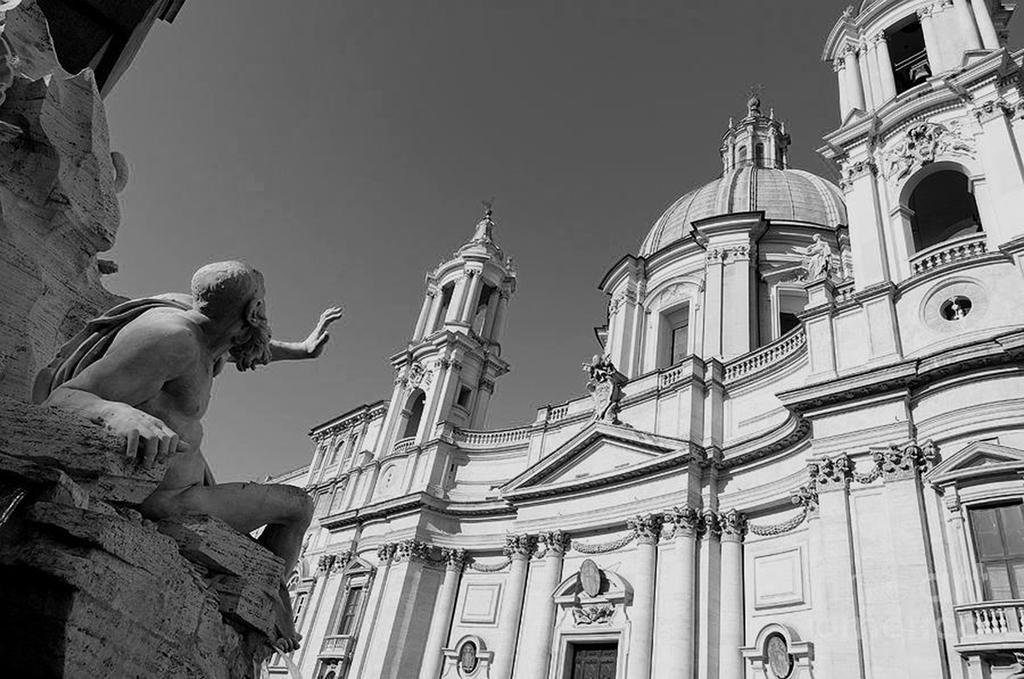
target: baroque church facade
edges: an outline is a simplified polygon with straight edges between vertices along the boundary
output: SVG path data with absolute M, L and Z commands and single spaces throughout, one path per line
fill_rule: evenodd
M 407 347 L 390 358 L 396 375 L 391 394 L 314 427 L 311 464 L 277 480 L 308 488 L 317 509 L 291 589 L 303 648 L 292 657 L 304 676 L 319 679 L 995 679 L 1024 676 L 1024 310 L 1024 103 L 1021 93 L 1023 53 L 1005 47 L 1012 3 L 1005 0 L 867 0 L 843 13 L 828 37 L 824 57 L 839 80 L 840 124 L 820 151 L 842 171 L 839 184 L 789 166 L 787 130 L 755 97 L 722 138 L 720 177 L 680 197 L 652 226 L 637 251 L 613 264 L 599 284 L 609 301 L 599 355 L 587 364 L 588 396 L 540 408 L 534 421 L 500 431 L 486 428 L 488 401 L 508 369 L 500 346 L 517 273 L 497 243 L 489 210 L 466 243 L 427 276 L 423 304 Z M 270 673 L 287 672 L 279 657 Z

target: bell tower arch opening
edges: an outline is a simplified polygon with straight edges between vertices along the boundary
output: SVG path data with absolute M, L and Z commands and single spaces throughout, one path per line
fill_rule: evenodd
M 899 94 L 927 80 L 932 74 L 922 26 L 916 15 L 906 18 L 885 31 L 885 39 L 887 43 L 896 87 L 896 93 Z
M 926 173 L 905 190 L 905 206 L 911 211 L 910 223 L 915 253 L 953 238 L 983 232 L 976 201 L 971 189 L 968 177 L 960 169 L 944 168 Z

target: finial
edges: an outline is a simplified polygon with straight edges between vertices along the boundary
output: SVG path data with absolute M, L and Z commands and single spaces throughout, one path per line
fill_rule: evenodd
M 494 198 L 481 201 L 481 203 L 485 209 L 484 216 L 477 224 L 475 232 L 471 242 L 493 242 L 491 230 L 494 225 L 493 218 L 492 220 Z
M 484 218 L 489 221 L 492 221 L 494 199 L 492 196 L 492 198 L 480 201 L 485 209 Z
M 761 107 L 761 102 L 760 95 L 763 90 L 763 85 L 759 84 L 753 84 L 748 90 L 748 99 L 747 103 L 748 115 L 753 116 L 761 114 L 760 105 Z

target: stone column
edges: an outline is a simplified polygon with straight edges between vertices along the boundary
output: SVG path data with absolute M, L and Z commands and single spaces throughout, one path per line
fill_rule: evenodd
M 986 0 L 971 0 L 974 16 L 980 35 L 984 49 L 998 49 L 1000 45 L 999 40 Z
M 395 553 L 395 545 L 391 543 L 383 543 L 377 549 L 378 567 L 374 574 L 357 637 L 363 641 L 356 645 L 352 661 L 350 674 L 354 677 L 363 676 L 362 671 L 368 657 L 371 645 L 376 635 L 385 633 L 378 626 L 382 598 L 387 585 L 387 581 L 392 559 Z
M 983 223 L 983 227 L 989 238 L 990 249 L 1019 237 L 1024 231 L 1019 218 L 1021 202 L 1024 198 L 1024 180 L 1019 149 L 1012 132 L 1010 116 L 1012 112 L 1006 102 L 1000 100 L 987 102 L 976 107 L 975 115 L 982 128 L 983 133 L 977 137 L 979 155 L 985 175 L 985 196 L 990 206 L 989 213 L 995 213 L 995 224 Z M 979 211 L 983 209 L 979 199 Z
M 490 341 L 500 343 L 505 332 L 505 315 L 508 311 L 509 299 L 509 292 L 502 290 L 497 293 L 501 296 L 498 301 L 498 308 L 495 312 L 495 329 L 490 335 Z
M 495 290 L 490 296 L 487 309 L 485 322 L 481 330 L 481 336 L 486 340 L 493 341 L 493 332 L 495 324 L 497 308 L 501 298 L 498 290 Z
M 824 609 L 819 619 L 820 643 L 814 644 L 821 676 L 863 679 L 862 644 L 852 542 L 852 531 L 848 492 L 852 471 L 851 461 L 845 453 L 829 458 L 824 458 L 810 465 L 810 476 L 819 495 L 819 518 L 822 529 L 820 538 L 822 553 L 810 555 L 812 562 L 824 572 Z
M 839 94 L 840 116 L 840 122 L 844 121 L 849 113 L 849 97 L 847 91 L 847 86 L 845 70 L 845 60 L 841 58 L 836 58 L 833 62 L 833 67 L 837 77 Z
M 465 550 L 442 548 L 441 554 L 445 564 L 445 572 L 434 607 L 427 638 L 423 660 L 419 674 L 419 679 L 438 679 L 443 663 L 442 648 L 447 644 L 459 583 L 465 562 Z
M 743 597 L 743 549 L 742 544 L 747 527 L 745 516 L 734 509 L 719 515 L 722 532 L 721 543 L 720 646 L 719 677 L 741 677 L 745 676 L 740 648 L 744 647 L 745 629 L 745 621 Z
M 846 196 L 851 241 L 856 243 L 853 266 L 856 289 L 861 290 L 889 280 L 886 242 L 883 231 L 886 222 L 880 216 L 878 187 L 876 181 L 877 168 L 873 160 L 867 158 L 860 160 L 847 160 L 844 164 L 841 185 Z
M 866 109 L 863 86 L 859 65 L 859 59 L 856 48 L 852 45 L 848 45 L 845 50 L 843 56 L 845 63 L 845 69 L 847 80 L 847 87 L 848 103 L 851 110 L 858 109 L 862 111 Z
M 482 271 L 470 270 L 466 273 L 471 277 L 465 298 L 462 303 L 459 319 L 462 323 L 472 324 L 473 316 L 479 301 L 479 297 L 483 282 L 483 276 Z
M 469 283 L 469 277 L 468 273 L 464 273 L 456 282 L 444 321 L 446 324 L 458 322 L 461 317 L 461 312 L 466 294 L 466 289 Z
M 705 318 L 704 331 L 705 335 L 704 344 L 704 350 L 707 356 L 721 358 L 723 350 L 722 331 L 723 301 L 723 274 L 725 251 L 719 248 L 712 248 L 707 251 L 706 258 L 705 302 L 704 309 Z
M 502 598 L 494 660 L 492 667 L 492 679 L 511 679 L 516 657 L 517 642 L 523 607 L 523 599 L 525 590 L 529 561 L 534 550 L 535 540 L 533 536 L 525 535 L 507 535 L 505 553 L 511 560 L 511 571 L 506 581 L 505 591 Z
M 945 647 L 939 623 L 941 619 L 928 531 L 921 492 L 921 473 L 927 471 L 937 458 L 937 452 L 929 443 L 922 447 L 912 441 L 906 445 L 875 453 L 875 462 L 882 476 L 894 560 L 891 571 L 899 598 L 900 625 L 896 626 L 903 638 L 903 651 L 900 660 L 907 677 L 943 676 Z
M 966 560 L 971 548 L 965 523 L 964 511 L 955 487 L 950 487 L 945 490 L 944 505 L 947 520 L 952 539 L 950 549 L 953 572 L 953 582 L 954 604 L 961 604 L 972 603 L 980 600 L 980 595 L 977 589 L 977 583 Z
M 971 8 L 967 0 L 952 0 L 958 23 L 961 29 L 962 41 L 965 51 L 976 50 L 981 48 L 981 43 Z
M 700 631 L 697 658 L 697 677 L 704 679 L 712 679 L 720 676 L 718 671 L 719 655 L 719 629 L 721 557 L 720 541 L 721 531 L 717 512 L 705 508 L 701 515 L 700 531 L 702 536 L 699 559 L 700 584 L 698 594 L 698 627 Z
M 752 301 L 756 292 L 754 276 L 755 270 L 753 263 L 757 259 L 756 246 L 747 245 L 729 246 L 723 268 L 721 333 L 722 357 L 727 359 L 746 354 L 757 346 L 756 339 L 757 335 L 756 306 Z
M 874 77 L 872 72 L 873 68 L 877 63 L 870 49 L 870 43 L 866 41 L 857 46 L 857 51 L 859 56 L 858 61 L 863 91 L 865 100 L 866 110 L 873 110 L 878 107 L 874 90 L 877 86 L 877 78 Z
M 435 293 L 433 290 L 428 289 L 425 295 L 423 303 L 412 338 L 415 343 L 423 337 L 427 330 L 427 324 L 430 319 Z
M 539 540 L 544 546 L 543 567 L 531 579 L 530 589 L 523 618 L 528 622 L 523 628 L 523 635 L 519 650 L 515 676 L 519 679 L 542 679 L 547 677 L 551 660 L 551 646 L 556 610 L 552 596 L 561 581 L 564 554 L 569 548 L 571 541 L 569 535 L 561 531 L 540 533 Z
M 694 641 L 696 632 L 695 621 L 695 591 L 696 537 L 701 515 L 692 507 L 685 505 L 673 509 L 671 516 L 674 527 L 672 544 L 662 554 L 664 563 L 659 566 L 659 572 L 665 575 L 665 582 L 661 585 L 664 601 L 659 608 L 664 612 L 658 623 L 658 657 L 654 674 L 657 679 L 693 679 L 695 666 Z
M 942 72 L 945 68 L 942 57 L 942 51 L 933 16 L 934 6 L 928 5 L 917 10 L 917 14 L 922 28 L 928 60 L 932 75 L 935 75 Z
M 882 103 L 889 101 L 896 96 L 896 88 L 895 77 L 887 40 L 884 31 L 877 34 L 874 38 L 876 60 L 880 78 L 882 98 Z
M 425 332 L 425 336 L 431 334 L 444 321 L 440 317 L 442 309 L 442 302 L 444 294 L 442 290 L 438 290 L 433 299 Z M 454 298 L 454 289 L 453 291 L 453 300 Z
M 886 102 L 886 98 L 878 65 L 877 50 L 877 45 L 875 41 L 868 39 L 863 44 L 861 50 L 861 63 L 872 109 L 878 109 Z
M 657 551 L 663 520 L 661 515 L 650 514 L 634 517 L 627 522 L 636 537 L 636 564 L 634 572 L 632 611 L 630 617 L 632 621 L 629 642 L 627 665 L 625 676 L 631 679 L 650 679 L 652 664 Z
M 470 428 L 475 429 L 483 429 L 490 398 L 493 394 L 495 386 L 494 382 L 485 379 L 480 382 L 473 410 Z

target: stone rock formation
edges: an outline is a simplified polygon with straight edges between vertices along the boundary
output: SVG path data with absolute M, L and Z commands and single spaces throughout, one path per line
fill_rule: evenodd
M 35 406 L 0 397 L 0 583 L 0 642 L 6 667 L 19 677 L 198 677 L 223 679 L 254 676 L 254 667 L 271 653 L 268 636 L 273 633 L 275 599 L 283 563 L 251 539 L 210 517 L 196 516 L 153 524 L 132 508 L 158 485 L 164 466 L 139 471 L 122 453 L 125 444 L 98 426 L 57 409 Z
M 111 249 L 120 220 L 116 191 L 126 180 L 123 163 L 118 170 L 112 157 L 104 108 L 91 71 L 85 70 L 75 75 L 66 73 L 57 62 L 45 17 L 34 0 L 24 0 L 6 12 L 0 11 L 0 285 L 5 293 L 0 313 L 0 395 L 28 399 L 34 375 L 87 320 L 120 300 L 103 288 L 97 254 Z

